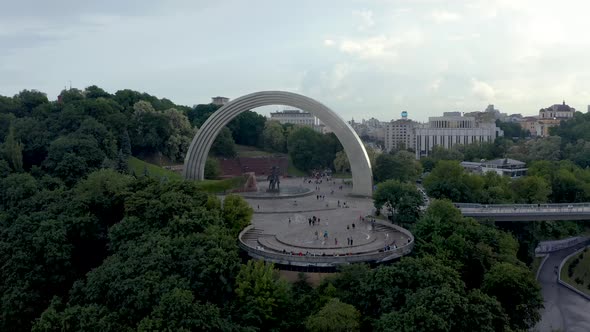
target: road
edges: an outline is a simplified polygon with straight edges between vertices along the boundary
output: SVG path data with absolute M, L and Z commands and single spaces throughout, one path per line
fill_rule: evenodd
M 576 251 L 580 246 L 561 250 L 550 254 L 542 268 L 539 274 L 538 280 L 541 285 L 545 308 L 542 312 L 542 318 L 534 330 L 542 332 L 558 330 L 565 332 L 585 332 L 590 331 L 590 302 L 581 296 L 561 285 L 557 284 L 557 276 L 555 272 L 555 266 L 559 266 L 562 260 L 568 255 Z

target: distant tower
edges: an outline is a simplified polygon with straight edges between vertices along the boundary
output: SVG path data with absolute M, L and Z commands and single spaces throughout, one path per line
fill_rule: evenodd
M 229 102 L 229 98 L 218 96 L 216 97 L 212 97 L 212 101 L 211 103 L 218 106 L 222 106 Z

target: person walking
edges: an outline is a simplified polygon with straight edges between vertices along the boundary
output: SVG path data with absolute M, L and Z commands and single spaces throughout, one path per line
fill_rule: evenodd
M 335 242 L 335 245 L 338 245 L 338 241 L 337 238 L 334 238 Z

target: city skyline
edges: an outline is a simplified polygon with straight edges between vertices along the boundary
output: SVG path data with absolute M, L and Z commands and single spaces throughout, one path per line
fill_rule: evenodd
M 28 1 L 3 3 L 0 19 L 0 95 L 13 95 L 24 89 L 36 89 L 47 93 L 50 99 L 55 99 L 60 90 L 71 83 L 77 89 L 96 84 L 110 92 L 128 88 L 167 98 L 179 104 L 190 105 L 209 102 L 211 96 L 221 95 L 234 99 L 242 95 L 261 90 L 285 90 L 309 96 L 329 106 L 347 120 L 373 117 L 387 121 L 398 118 L 403 110 L 418 122 L 449 111 L 469 112 L 481 111 L 493 103 L 502 113 L 532 115 L 542 108 L 564 101 L 583 113 L 590 102 L 590 89 L 586 83 L 590 75 L 590 67 L 585 65 L 590 45 L 590 37 L 584 34 L 590 27 L 585 15 L 590 6 L 582 1 L 570 1 L 567 6 L 549 1 L 457 1 L 450 4 L 443 1 L 338 1 L 283 3 L 271 2 L 210 1 L 161 3 L 153 1 L 123 3 L 111 1 L 99 4 L 62 1 L 48 3 Z M 265 115 L 276 108 L 260 110 Z

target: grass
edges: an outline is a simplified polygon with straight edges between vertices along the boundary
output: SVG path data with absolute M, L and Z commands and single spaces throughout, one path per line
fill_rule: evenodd
M 134 172 L 138 176 L 143 175 L 146 167 L 150 177 L 158 179 L 167 178 L 170 180 L 176 180 L 180 181 L 183 180 L 181 174 L 144 161 L 134 157 L 130 157 L 128 160 L 130 172 Z M 246 180 L 244 177 L 239 176 L 234 178 L 219 180 L 205 180 L 197 182 L 197 186 L 202 190 L 209 193 L 220 193 L 243 186 Z
M 586 248 L 585 250 L 569 258 L 562 268 L 561 273 L 561 279 L 581 291 L 589 295 L 590 295 L 590 253 L 588 253 Z M 572 269 L 573 273 L 570 278 L 568 271 L 569 272 L 571 264 L 575 264 L 575 267 Z M 578 262 L 577 264 L 573 263 L 577 260 Z
M 205 180 L 197 182 L 197 186 L 202 190 L 209 193 L 222 193 L 228 191 L 232 189 L 241 187 L 245 184 L 246 178 L 241 176 L 232 178 L 220 180 Z
M 135 157 L 130 157 L 128 160 L 129 168 L 130 172 L 134 173 L 138 176 L 143 175 L 146 167 L 150 177 L 152 177 L 160 179 L 166 177 L 170 180 L 182 180 L 181 174 L 170 170 L 165 169 L 159 166 L 146 162 Z

